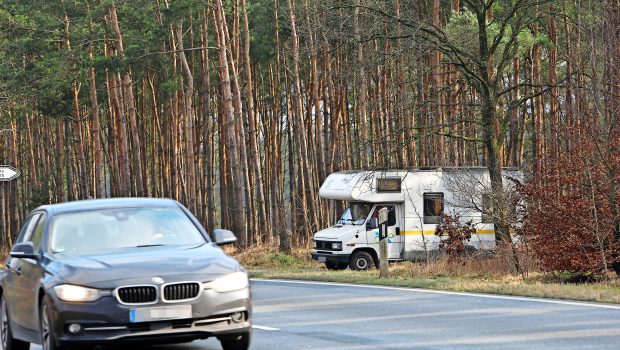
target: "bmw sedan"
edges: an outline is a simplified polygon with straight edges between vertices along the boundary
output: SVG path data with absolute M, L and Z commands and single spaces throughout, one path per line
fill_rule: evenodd
M 234 234 L 226 230 L 214 230 L 214 243 L 196 218 L 183 206 L 174 200 L 125 198 L 80 201 L 39 207 L 29 214 L 0 274 L 0 330 L 2 350 L 25 350 L 32 343 L 41 344 L 44 350 L 52 350 L 75 346 L 87 346 L 132 341 L 166 343 L 184 342 L 216 336 L 224 349 L 249 349 L 251 334 L 251 304 L 248 276 L 239 263 L 222 251 L 218 246 L 236 241 Z

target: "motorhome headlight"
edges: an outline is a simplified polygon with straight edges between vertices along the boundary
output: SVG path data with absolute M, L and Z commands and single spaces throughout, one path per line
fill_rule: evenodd
M 316 250 L 317 246 L 317 242 L 315 241 L 313 241 L 313 248 L 315 248 Z
M 332 243 L 332 249 L 335 250 L 342 250 L 342 242 L 336 242 Z

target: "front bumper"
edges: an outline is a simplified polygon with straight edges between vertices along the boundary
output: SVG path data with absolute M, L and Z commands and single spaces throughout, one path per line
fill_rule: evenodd
M 192 318 L 134 323 L 130 322 L 130 309 L 176 305 L 179 304 L 159 303 L 151 305 L 137 306 L 121 305 L 114 296 L 104 297 L 95 302 L 89 303 L 73 303 L 61 301 L 52 293 L 50 294 L 51 306 L 50 312 L 53 323 L 55 338 L 59 346 L 81 346 L 91 344 L 138 341 L 143 342 L 155 341 L 160 342 L 175 342 L 188 341 L 222 335 L 249 332 L 251 327 L 251 309 L 250 292 L 249 287 L 241 290 L 224 293 L 219 293 L 212 290 L 203 290 L 198 299 L 183 304 L 192 304 Z M 69 324 L 80 324 L 84 329 L 78 334 L 71 334 L 68 330 Z M 243 318 L 235 321 L 231 315 L 242 312 Z
M 319 251 L 317 252 L 313 252 L 311 255 L 313 260 L 316 260 L 322 262 L 337 263 L 344 264 L 348 264 L 349 262 L 350 254 L 335 254 L 327 252 L 323 252 Z

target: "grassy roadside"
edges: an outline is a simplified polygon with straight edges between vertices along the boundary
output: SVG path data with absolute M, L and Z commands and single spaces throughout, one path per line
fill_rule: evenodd
M 487 293 L 494 294 L 613 303 L 620 304 L 620 282 L 616 279 L 609 282 L 567 283 L 568 278 L 564 276 L 531 272 L 526 276 L 517 276 L 507 271 L 504 262 L 494 259 L 473 259 L 469 261 L 456 263 L 440 260 L 424 264 L 407 262 L 394 263 L 390 267 L 390 278 L 378 279 L 378 270 L 364 271 L 330 271 L 308 258 L 308 250 L 300 249 L 295 251 L 290 256 L 260 248 L 239 252 L 230 251 L 249 271 L 252 278 L 305 280 L 315 281 L 394 286 L 465 292 Z
M 341 271 L 285 269 L 275 270 L 257 270 L 251 269 L 249 275 L 253 278 L 307 280 L 315 281 L 394 286 L 464 292 L 470 292 L 534 297 L 614 303 L 620 304 L 620 288 L 607 286 L 599 284 L 584 284 L 580 285 L 521 281 L 508 279 L 502 280 L 482 280 L 474 278 L 442 277 L 433 278 L 417 277 L 405 277 L 397 276 L 379 280 L 377 271 L 361 272 L 347 270 Z

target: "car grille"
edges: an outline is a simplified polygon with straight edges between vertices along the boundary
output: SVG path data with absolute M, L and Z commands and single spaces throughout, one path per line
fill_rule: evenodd
M 129 287 L 122 287 L 118 289 L 117 294 L 119 299 L 122 303 L 131 304 L 143 304 L 156 302 L 157 298 L 157 291 L 156 287 L 152 286 L 131 286 Z
M 191 299 L 195 298 L 199 295 L 201 284 L 194 282 L 188 282 L 182 283 L 170 284 L 166 285 L 163 290 L 163 296 L 165 301 L 175 301 Z

